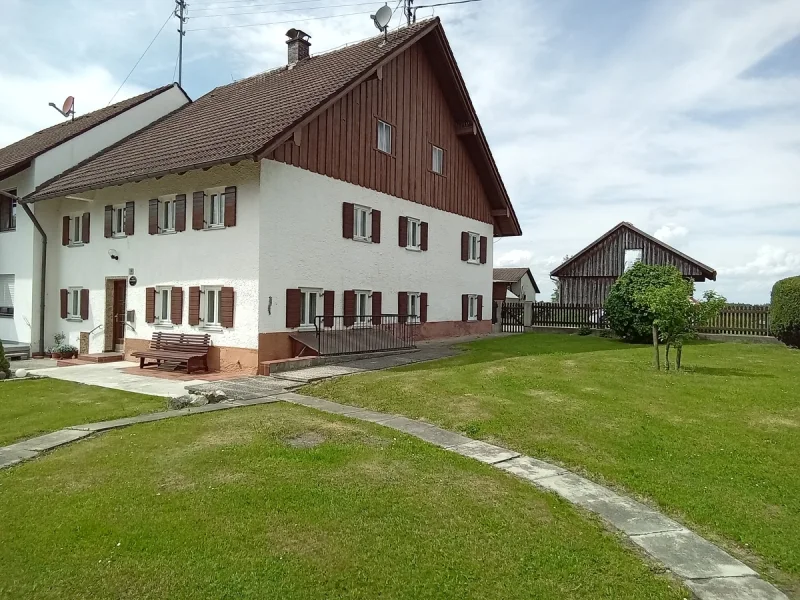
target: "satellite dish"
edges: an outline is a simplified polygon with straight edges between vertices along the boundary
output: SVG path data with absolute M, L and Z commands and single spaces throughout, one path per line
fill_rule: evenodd
M 68 96 L 63 103 L 62 112 L 65 115 L 69 114 L 72 112 L 74 105 L 74 96 Z
M 387 5 L 385 5 L 377 11 L 375 15 L 370 15 L 377 29 L 385 32 L 391 19 L 393 15 L 393 10 Z

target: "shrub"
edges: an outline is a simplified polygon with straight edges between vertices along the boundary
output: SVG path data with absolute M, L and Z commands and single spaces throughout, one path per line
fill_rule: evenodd
M 800 348 L 800 275 L 777 281 L 772 288 L 770 314 L 772 334 L 789 347 Z
M 635 343 L 644 343 L 652 340 L 652 327 L 655 317 L 639 299 L 650 289 L 667 287 L 683 280 L 680 270 L 673 266 L 647 265 L 638 261 L 612 285 L 605 306 L 605 314 L 611 328 L 617 336 L 625 341 Z
M 577 334 L 580 336 L 588 336 L 592 334 L 592 328 L 587 325 L 582 325 L 578 330 Z
M 4 347 L 3 346 L 2 341 L 0 341 L 0 373 L 4 374 L 6 378 L 10 378 L 11 374 L 10 365 L 8 360 L 5 355 Z

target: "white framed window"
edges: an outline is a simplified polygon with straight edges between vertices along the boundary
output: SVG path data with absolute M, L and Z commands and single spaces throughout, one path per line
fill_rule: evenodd
M 408 218 L 407 221 L 407 249 L 419 250 L 421 245 L 421 223 L 418 219 Z
M 369 241 L 371 238 L 371 209 L 365 206 L 355 205 L 354 208 L 354 224 L 353 237 L 358 240 L 365 241 Z
M 16 227 L 16 222 L 17 200 L 6 196 L 0 196 L 0 232 L 5 231 L 13 231 Z M 7 191 L 16 197 L 17 189 L 12 189 Z
M 125 237 L 125 204 L 112 206 L 112 237 Z
M 377 140 L 378 142 L 377 146 L 379 150 L 388 154 L 391 154 L 392 148 L 392 126 L 382 120 L 378 120 Z
M 0 317 L 11 317 L 14 313 L 14 300 L 15 278 L 15 274 L 0 274 Z
M 409 323 L 420 323 L 420 312 L 421 294 L 416 292 L 409 292 L 408 297 L 407 314 Z
M 441 148 L 436 146 L 432 146 L 432 166 L 431 168 L 433 172 L 439 174 L 443 174 L 444 150 Z
M 320 303 L 320 298 L 323 292 L 319 289 L 313 289 L 301 288 L 300 302 L 301 308 L 301 327 L 313 327 L 316 323 L 316 317 L 319 316 L 318 311 Z
M 83 213 L 75 214 L 70 217 L 70 245 L 82 245 L 85 241 L 82 236 L 83 230 L 82 223 L 83 225 Z
M 468 299 L 468 320 L 474 321 L 478 319 L 478 295 L 470 295 Z
M 643 249 L 626 249 L 624 255 L 624 271 L 628 270 L 637 262 L 641 262 L 643 255 Z
M 155 318 L 157 324 L 166 325 L 171 325 L 171 287 L 156 287 Z
M 480 234 L 470 232 L 469 234 L 468 257 L 468 261 L 471 262 L 476 263 L 480 261 Z
M 224 228 L 225 200 L 225 193 L 223 188 L 208 190 L 205 195 L 206 199 L 205 209 L 206 208 L 205 222 L 207 229 Z M 173 221 L 174 224 L 174 216 Z
M 69 293 L 68 300 L 68 307 L 67 316 L 68 320 L 81 320 L 80 305 L 81 287 L 71 287 L 67 289 Z
M 370 314 L 369 305 L 371 291 L 355 291 L 355 299 L 356 307 L 355 324 L 364 326 L 369 324 L 369 318 Z
M 158 225 L 160 233 L 171 233 L 175 232 L 175 196 L 169 196 L 160 199 L 159 206 Z
M 216 328 L 221 327 L 220 316 L 220 301 L 221 287 L 217 286 L 204 286 L 202 289 L 203 294 L 202 311 L 202 319 L 204 327 Z

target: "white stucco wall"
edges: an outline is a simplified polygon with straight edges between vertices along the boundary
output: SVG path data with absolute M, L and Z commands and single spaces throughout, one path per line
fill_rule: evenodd
M 526 275 L 524 275 L 519 282 L 512 284 L 511 290 L 519 299 L 527 301 L 536 301 L 536 291 L 530 278 Z
M 261 288 L 259 329 L 263 332 L 286 331 L 286 289 L 308 287 L 335 290 L 336 314 L 343 314 L 343 290 L 360 289 L 382 292 L 382 309 L 384 313 L 396 313 L 398 291 L 428 292 L 428 321 L 461 321 L 461 294 L 482 294 L 484 298 L 484 319 L 489 319 L 492 290 L 492 225 L 414 203 L 273 161 L 262 161 L 261 174 L 262 195 L 260 261 Z M 361 204 L 381 211 L 381 244 L 370 244 L 342 238 L 342 202 Z M 400 216 L 414 217 L 429 223 L 429 250 L 425 252 L 410 251 L 398 246 L 398 221 Z M 461 231 L 472 231 L 488 237 L 488 261 L 481 266 L 460 261 Z
M 188 287 L 198 285 L 233 286 L 235 295 L 234 328 L 211 332 L 213 345 L 256 349 L 258 336 L 258 276 L 259 178 L 257 164 L 244 162 L 234 166 L 219 166 L 206 172 L 198 171 L 97 191 L 91 203 L 76 200 L 54 199 L 39 203 L 40 219 L 53 243 L 48 247 L 48 269 L 46 321 L 46 344 L 52 345 L 53 335 L 60 331 L 67 334 L 69 344 L 79 346 L 79 333 L 100 326 L 90 337 L 90 352 L 104 351 L 105 303 L 105 280 L 110 277 L 128 277 L 129 269 L 133 269 L 138 281 L 135 286 L 128 286 L 126 309 L 136 311 L 134 330 L 127 328 L 126 339 L 150 339 L 157 326 L 145 323 L 145 288 L 159 285 L 182 286 L 184 291 L 183 324 L 168 330 L 174 332 L 199 333 L 203 329 L 188 325 Z M 208 231 L 192 231 L 191 192 L 219 186 L 237 185 L 237 226 L 225 229 Z M 184 192 L 187 196 L 187 230 L 178 234 L 148 235 L 148 202 L 152 197 Z M 135 231 L 133 236 L 118 238 L 104 238 L 104 206 L 119 203 L 135 201 Z M 80 323 L 61 319 L 59 289 L 78 286 L 90 289 L 89 319 Z M 91 213 L 91 242 L 81 247 L 61 246 L 62 215 L 87 210 Z M 117 250 L 119 261 L 109 258 L 109 249 Z
M 187 98 L 176 85 L 165 91 L 64 143 L 59 145 L 37 157 L 34 163 L 34 186 L 38 186 L 58 174 L 144 127 L 188 102 Z
M 15 231 L 0 232 L 0 274 L 15 274 L 14 318 L 0 317 L 0 339 L 30 343 L 38 338 L 38 310 L 34 312 L 34 300 L 38 301 L 39 257 L 41 253 L 39 247 L 41 237 L 35 234 L 34 226 L 22 208 L 17 207 L 17 222 Z M 32 168 L 0 181 L 0 190 L 6 191 L 16 189 L 18 197 L 33 191 Z

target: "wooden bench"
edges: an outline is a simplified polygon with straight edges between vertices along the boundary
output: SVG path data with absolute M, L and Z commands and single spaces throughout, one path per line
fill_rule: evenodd
M 191 334 L 155 332 L 152 337 L 149 350 L 132 352 L 132 356 L 140 358 L 140 369 L 155 364 L 159 369 L 162 363 L 177 363 L 177 365 L 186 365 L 187 373 L 191 373 L 193 368 L 202 368 L 208 373 L 207 356 L 211 345 L 209 334 Z M 145 363 L 146 359 L 152 359 L 156 362 Z

